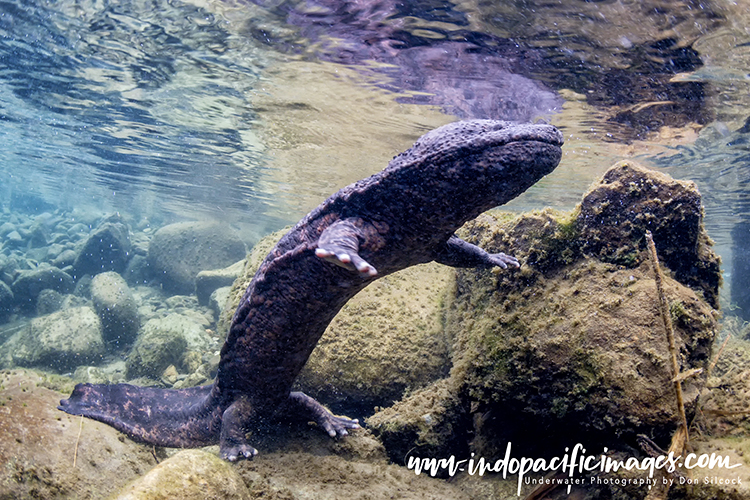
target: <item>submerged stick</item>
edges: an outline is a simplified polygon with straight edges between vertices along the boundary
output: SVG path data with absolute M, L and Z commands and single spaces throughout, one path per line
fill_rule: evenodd
M 660 311 L 667 335 L 673 373 L 674 386 L 678 405 L 678 412 L 682 422 L 685 443 L 689 442 L 688 435 L 688 426 L 685 411 L 681 383 L 679 376 L 680 372 L 677 357 L 677 352 L 674 335 L 673 327 L 669 310 L 669 305 L 664 291 L 663 276 L 660 266 L 655 246 L 651 232 L 647 230 L 646 235 L 652 266 L 654 272 Z
M 81 436 L 83 424 L 83 415 L 81 415 L 81 416 L 78 435 L 76 441 L 74 452 L 73 468 L 75 468 L 76 467 L 77 457 L 79 442 Z

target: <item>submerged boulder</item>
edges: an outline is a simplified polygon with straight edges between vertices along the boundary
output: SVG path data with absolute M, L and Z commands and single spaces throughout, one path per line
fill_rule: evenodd
M 182 366 L 189 352 L 202 352 L 212 348 L 216 348 L 215 343 L 202 326 L 189 317 L 174 313 L 162 318 L 151 319 L 143 327 L 126 361 L 128 378 L 134 378 L 144 376 L 157 379 L 167 367 L 171 365 Z
M 61 372 L 74 370 L 79 365 L 90 364 L 100 361 L 104 351 L 100 319 L 90 307 L 77 307 L 60 311 L 31 320 L 29 327 L 23 330 L 13 345 L 11 354 L 13 362 L 19 366 L 51 368 Z
M 405 450 L 437 450 L 442 457 L 471 450 L 488 458 L 502 455 L 508 442 L 538 450 L 582 442 L 611 447 L 619 442 L 633 445 L 638 432 L 665 440 L 679 422 L 666 335 L 659 311 L 654 279 L 642 239 L 646 229 L 652 229 L 662 263 L 672 275 L 665 280 L 682 371 L 706 367 L 717 328 L 716 311 L 711 307 L 718 291 L 719 263 L 702 226 L 700 196 L 694 186 L 629 164 L 616 164 L 584 198 L 584 203 L 569 215 L 548 211 L 516 217 L 490 212 L 467 224 L 460 232 L 461 237 L 490 251 L 514 254 L 523 263 L 521 270 L 458 270 L 455 291 L 445 311 L 446 331 L 453 340 L 451 378 L 410 394 L 408 398 L 368 419 L 369 426 L 387 443 L 392 460 L 403 461 Z M 705 378 L 698 376 L 682 382 L 688 412 L 693 411 Z M 668 192 L 682 201 L 672 208 L 653 202 L 653 196 L 666 197 Z M 668 266 L 675 254 L 683 255 L 677 267 L 684 271 L 686 263 L 696 270 L 695 274 L 679 273 Z M 611 203 L 593 203 L 605 184 Z M 655 215 L 634 209 L 656 203 Z M 469 426 L 469 432 L 455 432 L 457 421 Z M 697 215 L 698 220 L 684 226 L 686 214 Z
M 243 259 L 227 267 L 220 269 L 204 270 L 197 273 L 195 286 L 197 299 L 201 305 L 207 305 L 212 294 L 218 289 L 224 287 L 230 287 L 234 282 L 242 273 L 245 266 L 245 260 Z
M 87 274 L 93 275 L 108 271 L 123 272 L 131 256 L 131 247 L 129 227 L 116 215 L 110 217 L 100 224 L 88 237 L 76 256 L 73 266 L 78 277 Z
M 14 299 L 13 294 L 9 286 L 2 281 L 0 281 L 0 322 L 6 319 L 11 313 L 13 307 Z
M 13 283 L 11 287 L 15 301 L 18 305 L 25 309 L 32 309 L 36 307 L 37 299 L 42 290 L 49 289 L 65 294 L 73 290 L 74 286 L 73 278 L 67 273 L 55 267 L 50 266 L 32 270 L 21 271 Z
M 114 272 L 107 272 L 96 275 L 91 281 L 90 291 L 95 310 L 101 319 L 104 339 L 109 346 L 120 347 L 132 344 L 136 337 L 140 324 L 137 304 L 130 289 L 124 279 L 118 274 Z
M 83 498 L 98 499 L 109 498 L 128 483 L 154 466 L 156 461 L 153 448 L 124 438 L 122 434 L 111 426 L 92 420 L 67 414 L 57 409 L 60 400 L 70 394 L 73 385 L 67 377 L 45 375 L 30 371 L 17 369 L 0 372 L 0 456 L 0 499 L 56 499 Z
M 148 254 L 148 262 L 154 274 L 168 291 L 178 294 L 194 294 L 196 276 L 200 271 L 225 267 L 244 258 L 246 254 L 246 246 L 238 235 L 223 224 L 212 222 L 181 222 L 162 227 L 154 235 L 149 245 Z
M 671 270 L 678 281 L 701 292 L 711 307 L 718 308 L 718 295 L 721 282 L 720 261 L 711 249 L 711 242 L 703 227 L 703 211 L 700 194 L 694 182 L 675 180 L 665 174 L 649 170 L 630 161 L 622 161 L 610 168 L 598 182 L 593 185 L 583 199 L 575 222 L 581 251 L 603 261 L 633 267 L 645 259 L 645 232 L 651 230 L 661 261 Z
M 199 500 L 215 498 L 244 500 L 252 498 L 242 478 L 229 463 L 208 452 L 200 450 L 183 450 L 165 460 L 122 490 L 115 500 L 148 500 L 156 498 L 178 498 L 184 500 Z M 158 497 L 153 493 L 158 491 Z

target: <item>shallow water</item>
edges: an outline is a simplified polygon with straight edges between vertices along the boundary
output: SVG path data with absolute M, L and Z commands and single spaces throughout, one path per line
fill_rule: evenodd
M 210 220 L 232 228 L 249 248 L 263 235 L 295 222 L 336 190 L 378 171 L 425 132 L 458 119 L 491 118 L 519 121 L 545 120 L 559 127 L 566 139 L 561 166 L 504 208 L 518 212 L 549 207 L 570 211 L 593 182 L 615 162 L 627 158 L 697 184 L 704 198 L 706 227 L 722 257 L 725 280 L 721 301 L 725 313 L 750 321 L 750 49 L 750 2 L 649 0 L 557 1 L 423 0 L 411 2 L 352 0 L 0 0 L 0 280 L 10 285 L 22 273 L 53 265 L 66 269 L 73 266 L 72 256 L 105 219 L 129 225 L 133 259 L 143 262 L 156 229 L 177 221 Z M 112 268 L 127 277 L 142 322 L 179 313 L 205 334 L 203 349 L 210 359 L 221 343 L 217 312 L 143 274 L 143 263 L 137 270 Z M 9 342 L 62 299 L 54 296 L 0 311 L 0 366 L 13 356 Z M 112 381 L 124 379 L 123 349 L 99 355 Z M 68 375 L 76 365 L 45 366 Z
M 427 1 L 414 4 L 295 0 L 273 2 L 219 1 L 168 2 L 158 1 L 7 1 L 0 4 L 0 135 L 0 203 L 7 214 L 57 210 L 93 216 L 117 212 L 138 225 L 155 227 L 177 220 L 209 218 L 230 222 L 253 238 L 294 221 L 340 187 L 377 171 L 425 131 L 457 118 L 546 119 L 561 128 L 567 139 L 562 166 L 507 208 L 521 211 L 546 205 L 568 210 L 597 176 L 616 160 L 628 156 L 680 178 L 694 179 L 704 194 L 707 225 L 732 279 L 733 229 L 750 218 L 747 196 L 748 166 L 742 126 L 746 117 L 750 61 L 747 5 L 743 2 L 558 2 L 539 7 L 523 1 L 508 3 Z

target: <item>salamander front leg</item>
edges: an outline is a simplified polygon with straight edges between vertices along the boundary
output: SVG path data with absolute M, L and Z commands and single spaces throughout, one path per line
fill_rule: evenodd
M 483 268 L 500 267 L 505 270 L 508 266 L 519 268 L 520 264 L 516 258 L 503 253 L 499 253 L 491 254 L 477 246 L 469 243 L 455 236 L 451 236 L 446 242 L 444 246 L 437 251 L 434 260 L 439 263 L 453 267 L 478 267 Z
M 291 392 L 289 398 L 290 406 L 300 410 L 305 413 L 329 434 L 330 437 L 344 436 L 348 435 L 347 429 L 355 429 L 360 428 L 357 419 L 349 419 L 348 417 L 335 415 L 321 404 L 311 397 L 301 392 Z
M 367 262 L 359 255 L 360 239 L 365 239 L 362 230 L 352 219 L 344 219 L 336 222 L 324 230 L 319 238 L 315 255 L 335 264 L 350 270 L 359 272 L 362 277 L 373 277 L 377 275 L 377 269 Z
M 221 458 L 232 462 L 243 458 L 250 459 L 257 454 L 257 450 L 250 445 L 246 438 L 246 425 L 256 415 L 249 402 L 244 399 L 238 399 L 229 406 L 223 413 L 219 445 Z

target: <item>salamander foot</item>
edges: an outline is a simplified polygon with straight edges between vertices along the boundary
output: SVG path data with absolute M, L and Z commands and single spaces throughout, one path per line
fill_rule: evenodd
M 332 437 L 343 436 L 348 435 L 348 429 L 358 429 L 360 426 L 357 419 L 351 419 L 347 417 L 335 415 L 314 399 L 301 392 L 291 392 L 288 399 L 303 411 L 308 413 L 311 418 L 326 432 Z

